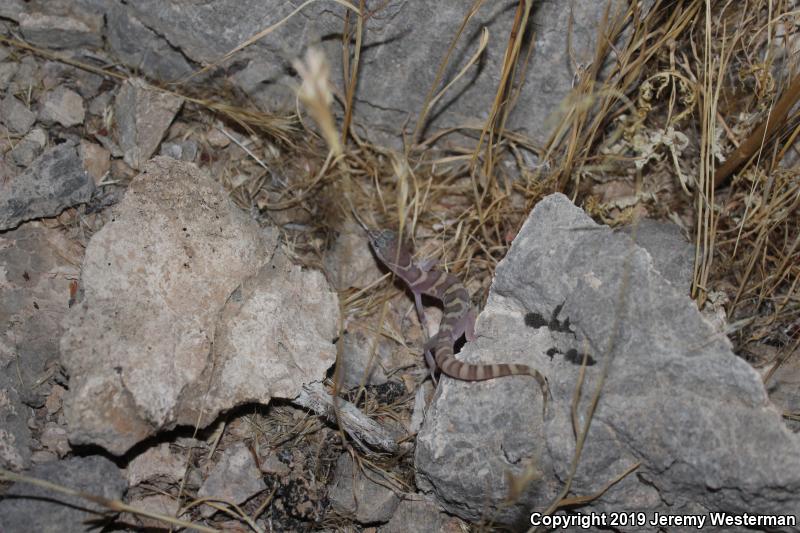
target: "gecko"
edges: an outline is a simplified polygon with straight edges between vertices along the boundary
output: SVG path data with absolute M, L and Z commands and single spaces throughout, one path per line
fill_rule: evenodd
M 444 311 L 437 334 L 424 345 L 425 358 L 433 377 L 436 368 L 440 369 L 442 373 L 453 378 L 466 381 L 480 381 L 515 375 L 528 375 L 537 380 L 544 398 L 543 411 L 546 406 L 549 393 L 547 382 L 541 372 L 526 365 L 509 363 L 491 364 L 472 364 L 459 361 L 454 354 L 454 345 L 463 334 L 468 342 L 475 339 L 474 326 L 476 315 L 466 288 L 456 277 L 446 272 L 432 269 L 432 262 L 415 263 L 408 246 L 404 244 L 394 231 L 369 229 L 359 218 L 360 223 L 367 233 L 371 247 L 379 260 L 406 284 L 413 295 L 417 312 L 424 327 L 424 311 L 422 305 L 422 294 L 442 301 Z

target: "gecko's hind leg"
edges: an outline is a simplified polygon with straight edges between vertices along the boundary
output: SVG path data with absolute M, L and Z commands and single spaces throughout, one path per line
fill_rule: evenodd
M 417 292 L 413 292 L 416 311 L 417 311 L 419 321 L 425 338 L 427 339 L 427 326 L 424 309 L 422 305 L 421 294 Z
M 536 380 L 540 387 L 543 399 L 542 412 L 543 419 L 545 418 L 549 399 L 553 397 L 552 396 L 547 380 L 543 374 L 539 370 L 529 367 L 528 366 L 529 375 Z
M 470 310 L 457 320 L 451 332 L 453 339 L 456 340 L 463 334 L 468 342 L 474 341 L 476 337 L 475 335 L 474 328 L 476 317 L 474 308 L 470 308 Z
M 437 384 L 436 371 L 437 369 L 434 358 L 430 350 L 425 350 L 425 356 L 426 362 L 428 365 L 431 378 L 435 387 Z

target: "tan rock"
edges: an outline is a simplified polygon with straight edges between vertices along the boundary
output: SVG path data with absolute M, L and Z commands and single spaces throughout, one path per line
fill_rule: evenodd
M 79 153 L 82 159 L 84 168 L 94 181 L 96 186 L 99 186 L 111 169 L 110 151 L 103 147 L 97 144 L 82 140 L 79 147 Z

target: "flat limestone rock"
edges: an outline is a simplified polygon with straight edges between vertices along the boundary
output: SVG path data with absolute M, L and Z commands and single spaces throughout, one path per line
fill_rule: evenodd
M 576 442 L 570 413 L 584 354 L 589 355 L 576 424 L 582 428 L 590 401 L 606 364 L 607 376 L 571 488 L 572 495 L 593 495 L 639 462 L 639 468 L 580 509 L 583 514 L 633 511 L 664 515 L 724 513 L 732 514 L 787 515 L 797 520 L 800 507 L 800 442 L 769 402 L 757 371 L 732 353 L 728 338 L 717 334 L 679 284 L 664 279 L 650 254 L 625 235 L 598 225 L 561 194 L 545 197 L 534 209 L 496 271 L 486 307 L 477 321 L 477 341 L 467 344 L 457 357 L 470 362 L 517 362 L 531 365 L 547 376 L 552 394 L 543 420 L 538 384 L 526 375 L 467 384 L 443 376 L 418 438 L 415 461 L 418 488 L 433 495 L 447 511 L 471 521 L 487 519 L 517 527 L 530 526 L 529 513 L 544 510 L 556 497 L 568 476 Z M 530 482 L 515 505 L 507 506 L 508 474 L 527 474 Z M 628 525 L 620 531 L 653 531 L 652 525 Z
M 146 26 L 136 18 L 131 16 L 127 5 L 116 3 L 105 4 L 108 9 L 106 15 L 106 37 L 109 48 L 120 61 L 128 65 L 137 65 L 137 69 L 152 79 L 161 80 L 165 82 L 173 82 L 185 77 L 192 73 L 192 68 L 183 55 L 160 36 Z
M 43 123 L 49 125 L 56 123 L 66 127 L 76 126 L 83 123 L 85 116 L 85 108 L 83 100 L 79 94 L 72 90 L 64 86 L 60 86 L 48 92 L 43 96 L 39 113 L 39 120 Z
M 334 343 L 338 318 L 338 305 L 336 296 L 321 272 L 293 265 L 282 252 L 276 251 L 270 262 L 262 267 L 256 275 L 244 281 L 227 302 L 220 314 L 213 351 L 214 363 L 203 376 L 211 384 L 207 389 L 195 388 L 185 394 L 184 404 L 192 419 L 196 417 L 205 425 L 214 419 L 207 412 L 216 413 L 237 405 L 254 402 L 266 403 L 270 397 L 293 398 L 299 394 L 304 384 L 324 378 L 327 369 L 335 362 L 336 352 Z M 193 407 L 203 407 L 195 412 Z
M 298 395 L 301 383 L 321 379 L 336 356 L 332 343 L 339 313 L 335 294 L 322 282 L 320 273 L 275 265 L 276 234 L 264 232 L 232 203 L 221 186 L 192 165 L 167 158 L 154 158 L 131 183 L 124 199 L 113 208 L 111 220 L 89 241 L 82 270 L 83 299 L 67 317 L 61 344 L 62 360 L 70 376 L 70 389 L 64 407 L 72 444 L 97 444 L 119 455 L 144 438 L 179 424 L 209 424 L 219 413 L 247 401 L 268 402 L 273 394 Z M 283 307 L 289 286 L 296 297 L 291 307 Z
M 36 121 L 36 114 L 26 107 L 22 102 L 9 93 L 0 103 L 0 119 L 10 132 L 21 135 L 26 134 Z
M 655 267 L 665 279 L 688 294 L 691 286 L 694 260 L 694 246 L 683 237 L 679 228 L 675 223 L 644 219 L 636 224 L 623 228 L 623 232 L 634 238 L 637 244 L 645 249 L 651 256 Z

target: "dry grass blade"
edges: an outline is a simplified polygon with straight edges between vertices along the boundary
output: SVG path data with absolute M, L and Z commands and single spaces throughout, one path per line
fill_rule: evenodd
M 29 51 L 47 59 L 49 59 L 81 69 L 102 76 L 112 78 L 119 80 L 127 80 L 128 76 L 92 65 L 87 63 L 78 61 L 57 53 L 41 48 L 33 46 L 23 41 L 7 38 L 0 35 L 0 42 L 15 48 Z
M 696 187 L 695 197 L 696 225 L 694 273 L 692 296 L 703 300 L 713 259 L 713 240 L 715 236 L 716 217 L 714 213 L 713 158 L 713 144 L 715 137 L 716 111 L 719 94 L 719 76 L 713 63 L 711 42 L 712 36 L 711 5 L 709 0 L 705 0 L 705 41 L 703 61 L 703 96 L 701 146 L 699 177 Z M 717 67 L 720 71 L 724 70 L 723 60 Z
M 345 19 L 345 31 L 342 32 L 343 74 L 344 82 L 347 88 L 344 102 L 345 110 L 341 134 L 341 142 L 345 143 L 347 139 L 347 135 L 350 130 L 352 121 L 354 99 L 358 78 L 358 73 L 362 48 L 364 29 L 364 22 L 366 7 L 366 0 L 360 0 L 355 33 L 355 49 L 353 55 L 352 66 L 350 66 L 349 45 L 349 34 L 348 30 L 350 17 L 349 18 L 350 11 L 346 12 Z
M 192 96 L 181 92 L 165 89 L 151 84 L 150 89 L 173 95 L 217 113 L 233 121 L 249 131 L 257 130 L 290 146 L 293 136 L 296 131 L 296 120 L 293 118 L 245 108 L 211 99 Z M 106 77 L 121 81 L 129 80 L 129 76 L 94 66 L 90 64 L 72 59 L 51 51 L 33 46 L 21 41 L 7 38 L 0 36 L 0 42 L 16 48 L 29 51 L 39 56 Z
M 206 98 L 194 97 L 172 91 L 161 90 L 208 109 L 234 122 L 251 133 L 260 132 L 288 146 L 292 146 L 297 132 L 297 121 L 294 117 L 268 113 Z
M 776 371 L 793 356 L 797 356 L 800 349 L 800 337 L 798 337 L 794 344 L 787 347 L 784 354 L 780 355 L 775 361 L 763 378 L 763 382 L 766 384 L 770 382 Z
M 302 79 L 302 83 L 296 92 L 298 97 L 320 127 L 323 137 L 336 158 L 342 154 L 342 145 L 336 130 L 335 123 L 330 107 L 333 101 L 333 97 L 328 82 L 330 71 L 327 61 L 322 51 L 317 49 L 308 49 L 304 62 L 294 61 L 293 66 Z
M 222 512 L 238 520 L 245 522 L 251 529 L 257 533 L 264 533 L 264 530 L 257 525 L 239 506 L 232 502 L 221 498 L 206 497 L 194 500 L 181 509 L 180 514 L 182 514 L 194 507 L 201 505 L 207 505 L 218 511 Z
M 496 127 L 502 125 L 497 122 L 501 113 L 507 113 L 512 103 L 508 97 L 511 90 L 511 84 L 520 52 L 524 35 L 524 31 L 528 26 L 527 22 L 532 8 L 532 0 L 520 0 L 511 32 L 502 67 L 500 79 L 490 113 L 481 132 L 470 163 L 474 202 L 477 214 L 477 226 L 474 231 L 480 230 L 485 241 L 490 241 L 490 235 L 485 225 L 486 221 L 486 215 L 483 210 L 487 192 L 493 188 L 496 142 L 495 138 L 497 134 Z M 486 139 L 486 148 L 484 154 L 484 164 L 482 170 L 483 185 L 479 184 L 478 166 L 479 152 L 483 144 Z
M 714 178 L 714 183 L 717 188 L 737 169 L 759 151 L 763 149 L 765 143 L 779 128 L 785 124 L 788 114 L 800 98 L 800 73 L 794 78 L 769 113 L 767 119 L 756 127 L 743 143 L 733 153 L 728 155 L 727 159 L 716 171 Z
M 608 482 L 607 484 L 594 494 L 587 496 L 580 496 L 564 498 L 559 503 L 558 508 L 573 507 L 585 505 L 600 498 L 604 494 L 613 486 L 633 472 L 641 466 L 641 462 L 636 462 L 614 479 Z
M 473 55 L 451 81 L 446 84 L 444 88 L 432 97 L 426 108 L 427 109 L 433 108 L 436 104 L 446 93 L 467 71 L 471 67 L 476 64 L 484 52 L 489 41 L 489 32 L 487 28 L 482 28 L 481 35 L 477 49 Z

